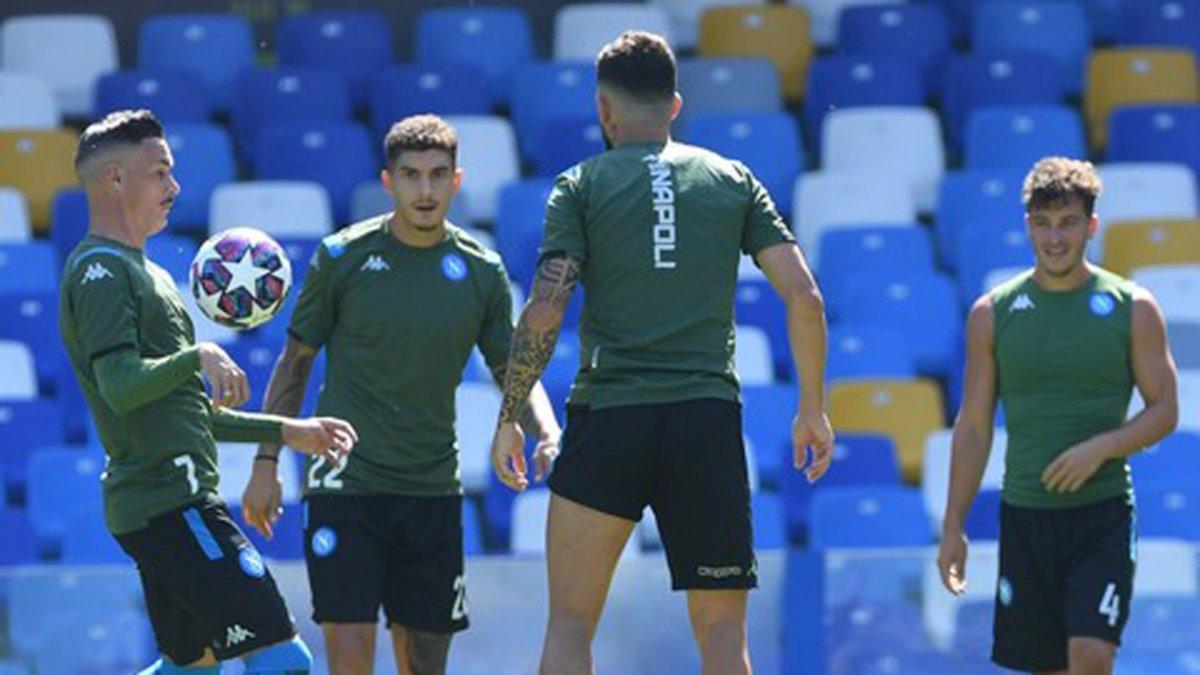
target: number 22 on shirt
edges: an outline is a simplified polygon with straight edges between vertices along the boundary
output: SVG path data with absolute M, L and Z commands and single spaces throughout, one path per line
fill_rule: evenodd
M 341 489 L 345 484 L 339 477 L 348 465 L 349 458 L 345 456 L 339 464 L 332 465 L 329 471 L 321 478 L 317 478 L 318 471 L 328 463 L 325 457 L 317 457 L 308 471 L 307 484 L 310 489 Z

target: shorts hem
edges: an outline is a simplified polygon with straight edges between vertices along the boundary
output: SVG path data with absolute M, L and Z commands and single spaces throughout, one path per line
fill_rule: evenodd
M 1067 661 L 1050 663 L 1039 663 L 1035 664 L 1029 661 L 1021 661 L 1013 659 L 1004 658 L 993 654 L 991 658 L 992 662 L 1006 669 L 1030 673 L 1042 672 L 1063 671 L 1067 670 L 1069 665 Z
M 757 589 L 758 585 L 757 580 L 753 581 L 747 581 L 743 580 L 724 582 L 702 582 L 695 580 L 680 582 L 672 582 L 671 591 L 740 590 L 744 590 L 748 591 Z
M 559 481 L 553 481 L 553 474 L 547 482 L 547 486 L 553 494 L 591 509 L 599 511 L 608 515 L 624 519 L 637 524 L 641 519 L 642 510 L 638 510 L 635 516 L 619 507 L 599 503 L 598 500 L 579 495 L 569 488 L 564 488 Z
M 402 617 L 395 618 L 387 617 L 385 619 L 386 626 L 390 629 L 391 625 L 397 625 L 406 629 L 435 634 L 450 635 L 467 630 L 471 624 L 468 618 L 460 622 L 454 622 L 448 625 L 444 624 L 436 625 L 429 623 Z
M 267 638 L 251 640 L 232 647 L 212 650 L 215 657 L 220 661 L 234 660 L 250 653 L 270 647 L 277 644 L 284 643 L 295 638 L 299 633 L 294 628 L 284 636 L 268 636 Z

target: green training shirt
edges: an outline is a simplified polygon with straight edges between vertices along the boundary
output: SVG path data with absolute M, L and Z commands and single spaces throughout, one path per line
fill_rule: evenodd
M 738 400 L 738 382 L 734 366 L 734 296 L 740 253 L 753 256 L 768 246 L 795 240 L 764 188 L 745 166 L 698 147 L 672 142 L 622 146 L 587 160 L 560 175 L 548 201 L 541 255 L 564 253 L 582 261 L 581 282 L 586 292 L 580 335 L 582 364 L 570 395 L 570 402 L 597 408 L 631 404 L 660 403 L 709 397 Z
M 1135 284 L 1105 270 L 1093 267 L 1095 274 L 1078 289 L 1067 291 L 1043 291 L 1033 279 L 1030 270 L 992 290 L 994 314 L 994 347 L 999 399 L 1004 405 L 1008 437 L 1002 498 L 1014 506 L 1047 508 L 1079 506 L 1122 495 L 1132 499 L 1132 479 L 1126 460 L 1109 460 L 1075 493 L 1050 493 L 1041 482 L 1041 473 L 1059 454 L 1076 444 L 1124 424 L 1134 384 L 1130 353 L 1132 307 Z
M 499 256 L 453 225 L 448 225 L 445 240 L 430 248 L 406 246 L 389 231 L 389 214 L 358 223 L 325 238 L 315 253 L 292 317 L 288 333 L 300 342 L 326 350 L 327 368 L 317 407 L 318 413 L 345 418 L 356 427 L 360 439 L 348 461 L 335 468 L 322 459 L 310 459 L 306 477 L 306 494 L 399 494 L 415 496 L 439 496 L 461 494 L 455 427 L 455 392 L 473 347 L 478 345 L 492 371 L 505 365 L 512 333 L 512 299 L 508 277 Z

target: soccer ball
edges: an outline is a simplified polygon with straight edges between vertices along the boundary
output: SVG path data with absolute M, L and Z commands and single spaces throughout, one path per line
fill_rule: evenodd
M 190 266 L 190 287 L 198 307 L 208 318 L 221 325 L 240 330 L 254 328 L 274 317 L 281 309 L 292 284 L 291 264 L 283 248 L 268 235 L 256 229 L 241 227 L 227 230 L 213 236 L 201 245 Z

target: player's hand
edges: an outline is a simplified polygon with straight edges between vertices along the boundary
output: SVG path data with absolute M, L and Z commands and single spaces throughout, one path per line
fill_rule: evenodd
M 938 553 L 937 564 L 943 585 L 952 595 L 961 596 L 966 590 L 966 565 L 968 550 L 968 541 L 961 528 L 951 528 L 943 531 Z
M 244 491 L 242 499 L 242 513 L 245 521 L 269 540 L 273 537 L 273 526 L 282 513 L 282 483 L 278 476 L 276 463 L 271 461 L 255 461 L 253 467 L 251 476 Z
M 358 434 L 350 423 L 340 419 L 328 417 L 314 417 L 303 419 L 290 419 L 284 422 L 282 437 L 283 443 L 305 454 L 323 457 L 337 467 L 351 451 L 358 440 Z
M 203 342 L 198 345 L 201 369 L 211 388 L 210 398 L 215 406 L 235 408 L 250 400 L 250 387 L 245 373 L 229 355 L 217 344 L 210 342 Z
M 828 469 L 832 460 L 834 436 L 829 419 L 823 411 L 802 411 L 794 418 L 792 426 L 793 460 L 795 469 L 804 469 L 807 480 L 811 483 L 820 479 Z M 812 448 L 812 462 L 806 462 L 808 455 L 806 448 Z
M 546 432 L 545 430 L 539 438 L 533 454 L 535 470 L 535 482 L 540 482 L 548 475 L 552 466 L 560 451 L 561 432 L 556 429 Z
M 516 491 L 523 491 L 528 485 L 527 471 L 524 455 L 524 434 L 517 423 L 508 422 L 499 424 L 494 435 L 491 451 L 491 462 L 497 478 L 508 487 Z
M 1071 447 L 1052 461 L 1041 474 L 1041 481 L 1050 492 L 1069 493 L 1077 491 L 1100 467 L 1107 458 L 1103 446 L 1090 440 Z

